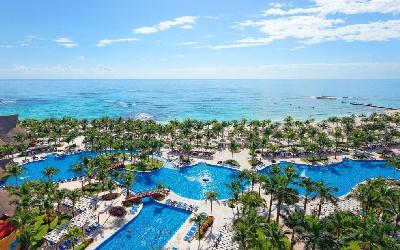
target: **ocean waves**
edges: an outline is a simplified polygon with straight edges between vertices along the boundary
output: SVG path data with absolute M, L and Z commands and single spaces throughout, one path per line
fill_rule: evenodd
M 400 83 L 395 80 L 256 80 L 101 80 L 60 80 L 56 82 L 48 80 L 20 80 L 16 83 L 11 80 L 0 80 L 0 114 L 12 114 L 17 113 L 23 118 L 38 118 L 72 116 L 77 118 L 120 117 L 127 117 L 153 119 L 160 121 L 165 121 L 173 119 L 227 120 L 252 119 L 263 119 L 280 120 L 290 115 L 298 119 L 324 119 L 330 116 L 342 116 L 351 113 L 358 114 L 378 111 L 370 107 L 349 104 L 353 102 L 369 103 L 379 106 L 395 108 L 400 108 Z

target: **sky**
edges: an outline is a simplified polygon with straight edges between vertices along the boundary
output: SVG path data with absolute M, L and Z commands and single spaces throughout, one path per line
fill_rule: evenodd
M 158 0 L 146 1 L 117 0 L 0 0 L 0 78 L 6 79 L 19 78 L 75 78 L 184 79 L 298 79 L 318 78 L 400 79 L 400 0 L 304 0 L 286 1 L 240 0 Z

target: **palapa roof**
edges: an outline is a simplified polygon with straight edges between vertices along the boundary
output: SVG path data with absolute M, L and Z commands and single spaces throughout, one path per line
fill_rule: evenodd
M 17 123 L 18 123 L 18 115 L 7 115 L 3 116 L 0 116 L 0 145 L 9 144 L 16 144 L 16 142 L 14 137 L 16 134 L 25 132 L 25 130 L 20 127 Z
M 4 175 L 5 177 L 6 171 L 6 167 L 11 161 L 11 159 L 0 159 L 0 180 L 3 179 Z
M 4 190 L 0 190 L 0 215 L 1 217 L 4 213 L 5 214 L 10 217 L 15 213 L 16 207 L 14 204 L 10 204 L 14 199 L 14 198 L 9 192 Z

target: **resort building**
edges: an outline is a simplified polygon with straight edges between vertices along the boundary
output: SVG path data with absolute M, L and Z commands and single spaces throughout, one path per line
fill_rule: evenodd
M 17 143 L 14 137 L 15 137 L 16 134 L 24 132 L 24 130 L 17 124 L 18 122 L 18 115 L 9 115 L 5 116 L 0 116 L 0 145 L 9 144 L 15 144 Z

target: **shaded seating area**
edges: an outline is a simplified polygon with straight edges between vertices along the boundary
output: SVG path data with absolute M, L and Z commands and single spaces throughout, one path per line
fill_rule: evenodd
M 83 211 L 89 210 L 95 207 L 96 201 L 95 199 L 88 197 L 81 197 L 79 201 L 75 203 L 75 205 L 72 202 L 72 201 L 67 198 L 64 199 L 62 203 L 65 207 L 69 209 L 73 209 L 75 207 L 75 210 L 80 213 L 85 212 Z
M 7 223 L 4 221 L 0 220 L 0 240 L 6 237 L 12 233 L 15 229 L 15 226 L 9 223 Z
M 77 227 L 82 228 L 82 231 L 88 236 L 90 235 L 100 227 L 100 225 L 97 221 L 98 212 L 84 212 L 72 218 L 68 224 L 61 225 L 57 227 L 53 230 L 45 235 L 44 238 L 49 246 L 58 246 L 57 250 L 58 249 L 62 250 L 69 249 L 72 245 L 70 240 L 64 241 L 65 236 L 68 232 L 68 227 Z M 79 243 L 80 239 L 75 239 L 75 243 Z

